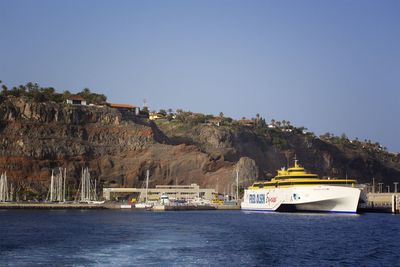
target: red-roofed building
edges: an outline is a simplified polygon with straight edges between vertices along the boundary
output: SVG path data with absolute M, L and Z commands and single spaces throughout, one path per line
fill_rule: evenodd
M 252 126 L 254 125 L 254 121 L 249 119 L 242 119 L 238 121 L 239 123 L 240 124 L 246 126 Z
M 212 117 L 214 118 L 211 118 L 207 120 L 207 123 L 211 125 L 220 126 L 221 122 L 222 122 L 222 118 Z
M 113 108 L 116 108 L 121 111 L 134 111 L 136 116 L 140 114 L 140 109 L 139 107 L 128 104 L 109 103 L 108 105 Z

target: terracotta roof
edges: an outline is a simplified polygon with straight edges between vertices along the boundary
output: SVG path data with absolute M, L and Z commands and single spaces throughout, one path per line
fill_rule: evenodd
M 119 108 L 134 108 L 136 107 L 128 104 L 120 104 L 110 103 L 111 108 L 112 107 Z
M 212 118 L 207 120 L 209 121 L 207 122 L 220 122 L 223 120 L 220 118 Z
M 70 100 L 74 100 L 82 101 L 86 100 L 82 97 L 78 95 L 72 95 L 67 98 Z

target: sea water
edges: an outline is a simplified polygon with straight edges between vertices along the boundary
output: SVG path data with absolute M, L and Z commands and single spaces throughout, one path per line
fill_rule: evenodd
M 125 210 L 0 210 L 0 266 L 191 266 L 400 266 L 400 216 L 388 214 L 370 214 L 352 215 L 285 213 L 247 213 L 240 211 L 196 211 L 174 212 L 136 212 Z

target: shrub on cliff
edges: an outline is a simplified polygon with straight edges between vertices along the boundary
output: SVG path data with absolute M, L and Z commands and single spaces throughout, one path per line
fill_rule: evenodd
M 76 94 L 84 98 L 88 103 L 98 104 L 102 104 L 107 101 L 107 97 L 103 94 L 92 93 L 89 88 L 85 88 L 80 92 Z
M 11 90 L 4 84 L 2 85 L 2 89 L 0 92 L 0 100 L 1 100 L 9 96 L 20 97 L 26 97 L 32 99 L 36 102 L 45 102 L 52 101 L 58 103 L 62 103 L 72 95 L 69 91 L 65 91 L 62 93 L 57 93 L 55 88 L 51 87 L 41 87 L 36 83 L 29 82 L 24 85 L 14 86 Z M 89 88 L 85 88 L 77 94 L 81 96 L 89 103 L 98 104 L 102 104 L 108 100 L 106 96 L 102 94 L 92 93 Z

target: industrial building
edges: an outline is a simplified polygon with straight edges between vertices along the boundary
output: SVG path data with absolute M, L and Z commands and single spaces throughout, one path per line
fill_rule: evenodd
M 197 197 L 200 197 L 207 200 L 212 200 L 218 193 L 213 189 L 204 189 L 200 188 L 198 184 L 192 184 L 188 185 L 158 185 L 154 188 L 148 188 L 147 191 L 148 200 L 159 200 L 162 195 L 167 195 L 171 199 L 193 199 Z M 120 196 L 124 196 L 129 195 L 135 197 L 139 200 L 143 200 L 146 195 L 146 188 L 103 188 L 103 196 L 105 200 L 112 200 L 116 199 Z

